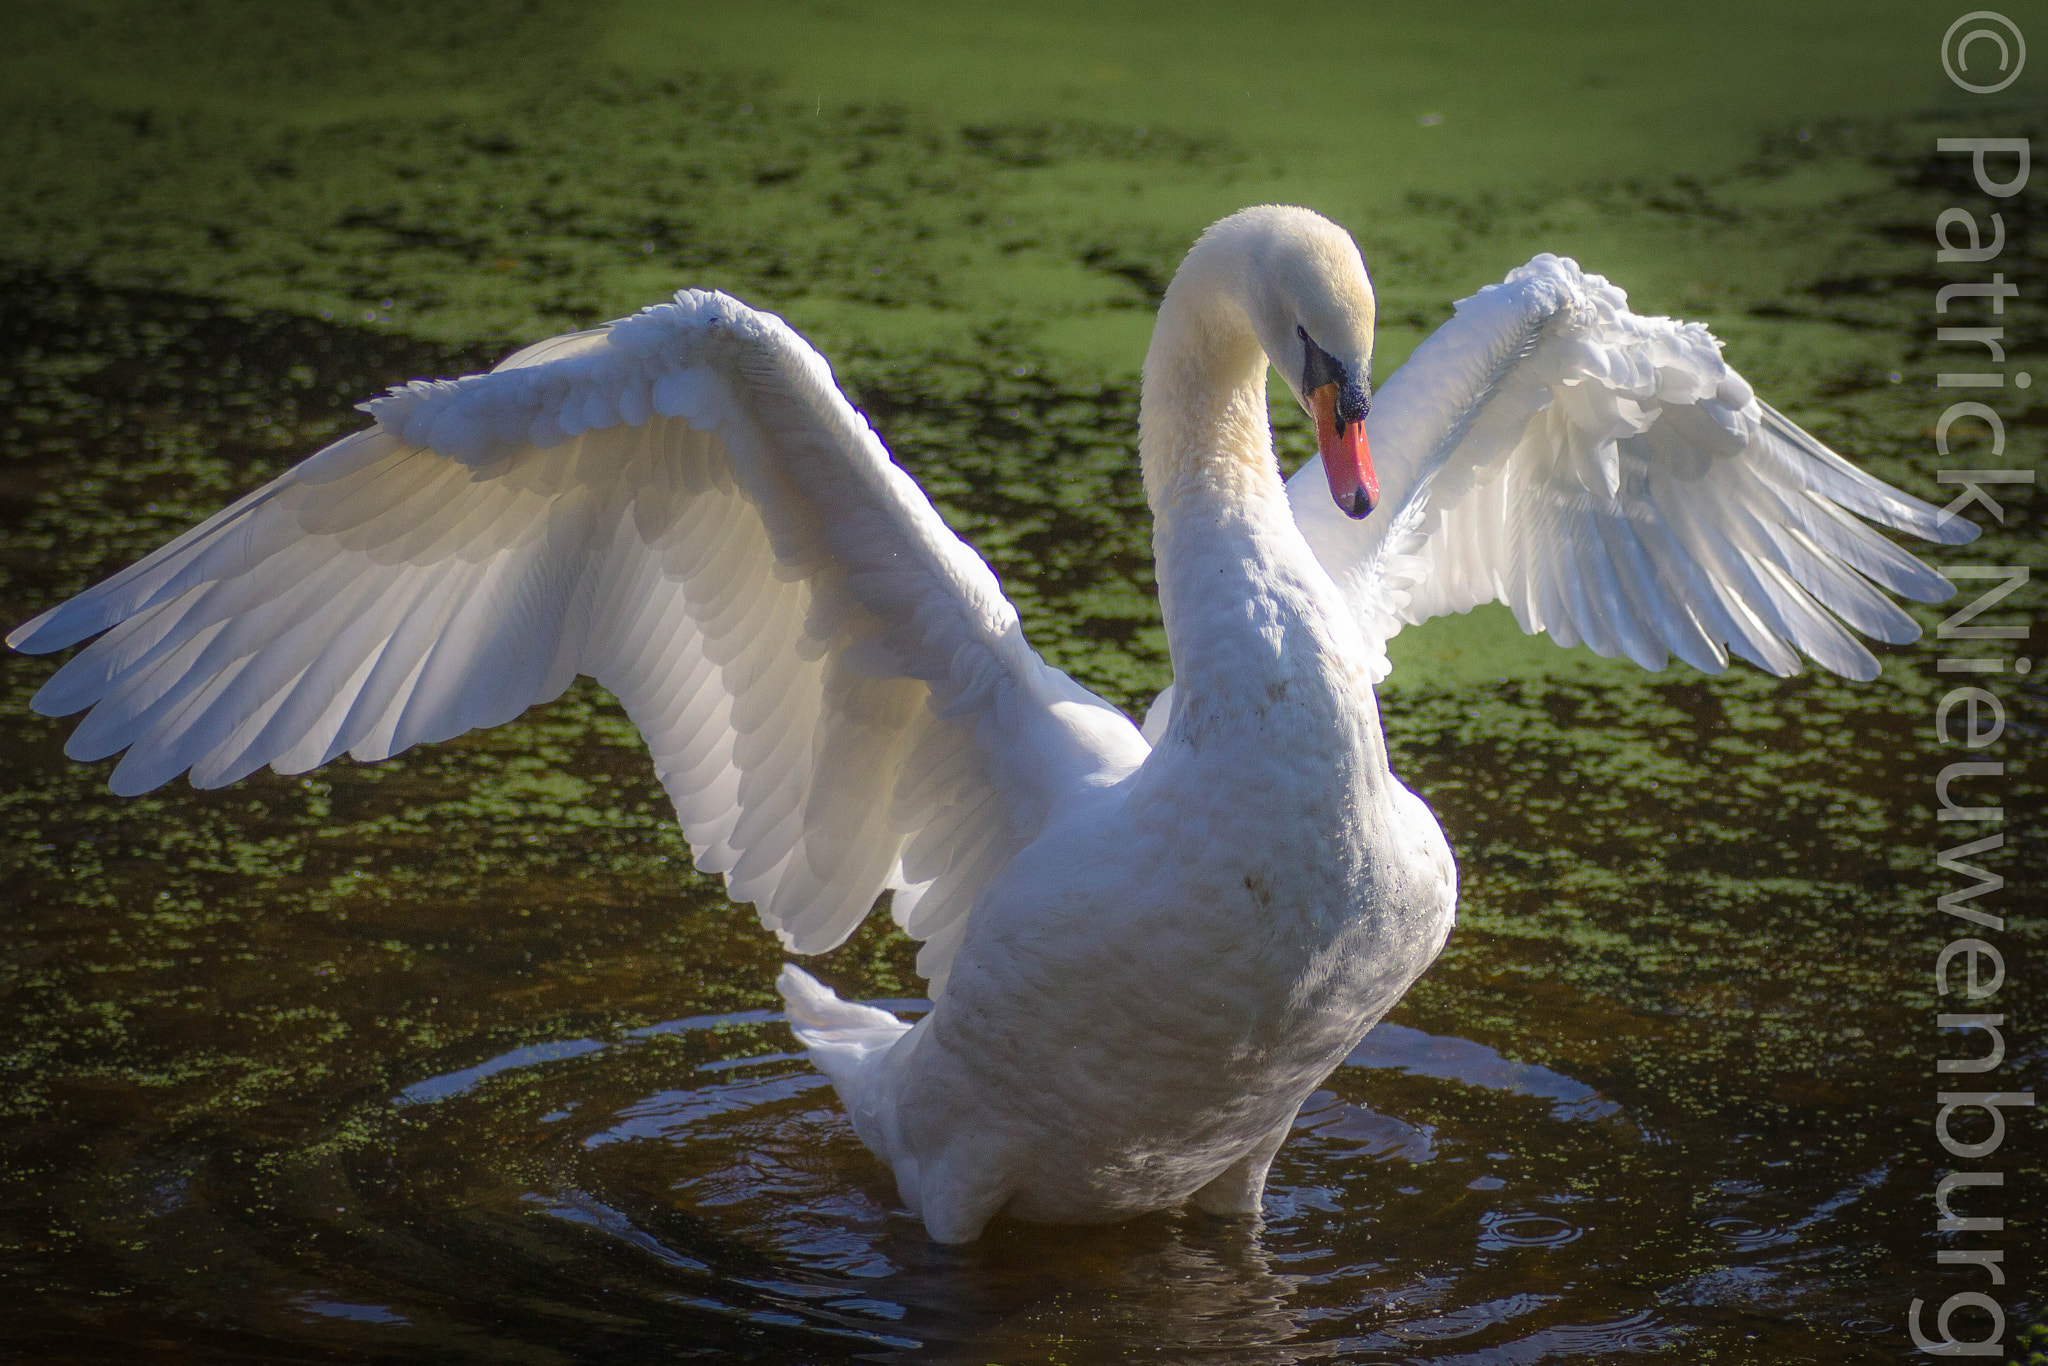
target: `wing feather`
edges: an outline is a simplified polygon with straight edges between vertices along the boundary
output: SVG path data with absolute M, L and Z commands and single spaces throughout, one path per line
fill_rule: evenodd
M 404 386 L 365 406 L 376 426 L 341 440 L 134 565 L 16 631 L 9 643 L 40 652 L 100 636 L 57 672 L 35 700 L 49 714 L 89 710 L 68 746 L 80 758 L 125 753 L 111 780 L 118 792 L 143 792 L 189 769 L 195 785 L 228 783 L 264 765 L 299 773 L 349 751 L 366 760 L 510 719 L 586 672 L 612 691 L 641 731 L 701 868 L 719 872 L 791 949 L 815 953 L 842 941 L 891 885 L 899 918 L 927 941 L 918 962 L 939 993 L 977 893 L 1037 832 L 1063 793 L 1128 772 L 1147 751 L 1128 721 L 1037 658 L 984 563 L 952 534 L 836 388 L 825 362 L 779 321 L 716 294 L 690 292 L 630 320 L 524 349 L 488 375 Z
M 1954 591 L 1945 578 L 1856 518 L 1950 545 L 1970 540 L 1977 529 L 1860 471 L 1756 397 L 1703 326 L 1632 314 L 1622 291 L 1565 259 L 1543 255 L 1473 297 L 1382 386 L 1368 423 L 1383 490 L 1382 508 L 1360 525 L 1346 522 L 1314 496 L 1322 478 L 1313 460 L 1289 481 L 1298 523 L 1380 649 L 1375 671 L 1385 674 L 1384 641 L 1403 625 L 1496 600 L 1510 606 L 1522 628 L 1660 670 L 1670 654 L 1708 672 L 1722 668 L 1730 651 L 1780 675 L 1797 671 L 1801 654 L 1852 678 L 1874 677 L 1877 661 L 1843 626 L 1892 644 L 1917 639 L 1917 626 L 1885 593 L 1936 603 Z

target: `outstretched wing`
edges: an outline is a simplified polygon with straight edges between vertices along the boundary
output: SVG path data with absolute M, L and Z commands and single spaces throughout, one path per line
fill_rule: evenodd
M 1850 678 L 1874 678 L 1877 661 L 1843 626 L 1891 643 L 1917 639 L 1918 626 L 1878 589 L 1920 602 L 1942 601 L 1953 591 L 1947 580 L 1849 514 L 1950 545 L 1971 539 L 1976 529 L 1859 471 L 1753 395 L 1704 326 L 1630 313 L 1624 292 L 1571 262 L 1545 253 L 1466 301 L 1376 393 L 1368 430 L 1382 485 L 1382 506 L 1363 526 L 1347 522 L 1323 495 L 1320 469 L 1303 468 L 1290 482 L 1290 497 L 1304 533 L 1380 645 L 1404 625 L 1495 600 L 1508 604 L 1524 630 L 1660 669 L 1670 654 L 1711 673 L 1733 652 L 1778 675 L 1797 672 L 1801 653 Z
M 49 715 L 91 709 L 66 749 L 81 760 L 127 751 L 111 780 L 117 793 L 146 792 L 189 768 L 195 786 L 224 785 L 264 765 L 299 773 L 347 752 L 367 761 L 512 718 L 587 673 L 614 692 L 645 737 L 700 868 L 719 873 L 790 949 L 816 953 L 842 942 L 887 886 L 937 995 L 977 890 L 1035 835 L 1061 795 L 1139 764 L 1147 749 L 1127 719 L 1037 658 L 988 567 L 951 532 L 836 387 L 825 361 L 779 320 L 717 294 L 691 291 L 624 322 L 523 350 L 490 374 L 404 386 L 364 406 L 376 425 L 336 443 L 147 558 L 14 632 L 10 645 L 41 652 L 106 633 L 64 666 L 34 700 Z

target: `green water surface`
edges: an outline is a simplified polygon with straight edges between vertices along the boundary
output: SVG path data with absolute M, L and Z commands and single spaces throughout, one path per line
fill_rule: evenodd
M 1878 682 L 1639 670 L 1522 636 L 1501 611 L 1404 631 L 1385 701 L 1396 770 L 1438 811 L 1462 867 L 1460 923 L 1442 959 L 1302 1116 L 1256 1229 L 1175 1213 L 1091 1231 L 999 1224 L 968 1249 L 930 1246 L 775 1017 L 773 941 L 695 872 L 631 725 L 591 684 L 507 726 L 381 763 L 119 801 L 26 703 L 55 662 L 0 656 L 0 1286 L 0 1352 L 47 1361 L 1592 1361 L 1887 1362 L 1905 1359 L 1904 1304 L 1978 1286 L 1934 1269 L 1933 1015 L 1941 829 L 1931 811 L 1936 644 L 1883 650 Z M 1206 222 L 1263 199 L 1310 203 L 1355 231 L 1381 295 L 1383 375 L 1473 290 L 1541 249 L 1569 253 L 1628 288 L 1638 309 L 1705 320 L 1765 397 L 1885 479 L 1935 499 L 1933 290 L 1971 273 L 1934 264 L 1931 222 L 1950 203 L 1989 207 L 1936 136 L 2041 134 L 2039 71 L 1992 100 L 1959 95 L 1935 55 L 1949 13 L 1917 7 L 1734 5 L 1700 13 L 1502 3 L 1424 17 L 1388 6 L 796 4 L 752 7 L 524 4 L 10 5 L 0 68 L 0 619 L 10 626 L 130 561 L 361 420 L 351 405 L 394 381 L 482 369 L 514 345 L 710 284 L 785 314 L 818 343 L 896 454 L 1000 575 L 1046 657 L 1135 713 L 1168 677 L 1135 462 L 1136 369 L 1163 282 Z M 2006 674 L 2004 932 L 2010 1083 L 2030 1084 L 2042 1064 L 2041 688 Z M 2039 1127 L 2020 1116 L 2002 1156 L 2012 1330 L 2044 1313 Z M 2005 214 L 2009 368 L 2044 365 L 2041 176 Z M 880 918 L 813 966 L 846 995 L 914 1003 L 913 947 Z M 2042 565 L 2039 494 L 2013 487 L 2002 526 L 1938 562 Z M 2040 468 L 2048 406 L 2008 391 L 2006 467 Z M 1276 406 L 1284 460 L 1310 449 L 1300 418 Z

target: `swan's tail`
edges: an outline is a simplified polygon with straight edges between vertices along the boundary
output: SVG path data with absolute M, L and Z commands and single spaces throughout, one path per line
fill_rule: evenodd
M 831 1079 L 850 1110 L 858 1114 L 865 1108 L 861 1102 L 861 1075 L 867 1060 L 888 1050 L 912 1025 L 885 1010 L 839 999 L 834 992 L 793 964 L 785 964 L 777 984 L 786 1004 L 789 1024 L 817 1067 Z

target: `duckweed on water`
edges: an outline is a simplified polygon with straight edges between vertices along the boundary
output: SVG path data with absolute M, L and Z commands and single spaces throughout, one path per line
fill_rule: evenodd
M 60 752 L 67 726 L 25 712 L 49 661 L 0 658 L 0 871 L 12 895 L 0 973 L 0 1275 L 31 1292 L 0 1340 L 84 1356 L 114 1342 L 217 1360 L 378 1351 L 424 1360 L 637 1360 L 685 1343 L 736 1358 L 837 1359 L 898 1333 L 987 1361 L 1225 1340 L 1376 1359 L 1497 1342 L 1680 1343 L 1691 1358 L 1799 1360 L 1873 1360 L 1868 1320 L 1903 1303 L 1924 1254 L 1932 831 L 1931 648 L 1889 650 L 1880 684 L 1634 670 L 1521 638 L 1497 611 L 1404 633 L 1385 707 L 1397 769 L 1441 814 L 1464 872 L 1459 931 L 1395 1021 L 1558 1071 L 1623 1107 L 1618 1121 L 1562 1126 L 1532 1097 L 1345 1068 L 1322 1118 L 1284 1153 L 1268 1228 L 1255 1238 L 1167 1218 L 1108 1232 L 1004 1234 L 963 1263 L 888 1234 L 888 1191 L 764 1010 L 779 954 L 689 861 L 630 723 L 587 681 L 511 725 L 377 764 L 120 801 Z M 831 98 L 724 63 L 670 72 L 607 57 L 621 31 L 538 6 L 517 23 L 474 5 L 393 22 L 373 60 L 344 18 L 300 15 L 296 49 L 257 8 L 235 9 L 219 96 L 114 75 L 219 33 L 91 6 L 114 73 L 17 103 L 0 136 L 15 177 L 0 241 L 0 613 L 11 623 L 127 562 L 361 419 L 348 405 L 398 379 L 481 369 L 520 339 L 624 312 L 695 282 L 780 308 L 819 339 L 901 460 L 998 571 L 1047 657 L 1135 711 L 1167 677 L 1136 469 L 1134 365 L 1159 288 L 1193 229 L 1245 198 L 1314 198 L 1306 172 L 1256 119 L 1135 123 L 1109 75 L 1064 110 L 941 106 L 838 85 Z M 1880 474 L 1928 497 L 1930 220 L 1964 188 L 1925 148 L 1955 121 L 1898 106 L 1687 143 L 1687 164 L 1649 176 L 1585 158 L 1543 180 L 1462 179 L 1351 197 L 1389 322 L 1383 372 L 1467 290 L 1541 247 L 1564 246 L 1633 287 L 1642 305 L 1706 318 L 1762 392 Z M 857 996 L 915 998 L 910 946 L 878 916 L 820 969 Z M 2016 688 L 2006 805 L 2038 810 L 2039 687 Z M 2024 491 L 1972 559 L 2040 565 L 2039 493 Z M 544 1067 L 508 1066 L 443 1101 L 394 1107 L 394 1095 L 536 1045 L 574 1045 Z M 2043 278 L 2039 187 L 2007 213 L 2015 271 Z M 2048 409 L 2016 409 L 2008 460 L 2038 468 Z M 2041 841 L 2012 839 L 2000 870 L 2015 890 L 2044 885 Z M 2043 353 L 2039 291 L 2007 315 L 2013 358 Z M 1481 1231 L 1570 1218 L 1568 1237 L 1533 1252 Z M 2040 998 L 2039 974 L 2016 973 L 2000 1002 L 2017 1020 Z M 1431 163 L 1405 130 L 1385 155 L 1404 176 Z M 348 96 L 294 104 L 336 70 L 363 78 Z M 2013 903 L 2007 938 L 2037 953 L 2043 929 Z M 1309 449 L 1299 415 L 1278 412 L 1283 460 Z M 85 49 L 29 26 L 59 71 Z M 2015 1152 L 2013 1190 L 2040 1190 L 2039 1159 Z M 1716 1230 L 1763 1229 L 1748 1251 Z

